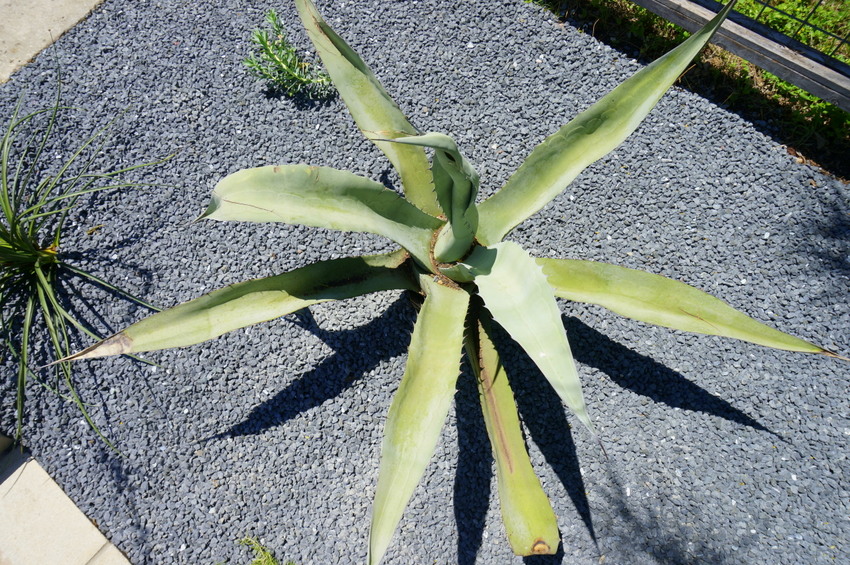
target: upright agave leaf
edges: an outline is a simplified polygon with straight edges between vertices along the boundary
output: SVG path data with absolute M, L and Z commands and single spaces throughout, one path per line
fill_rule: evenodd
M 432 171 L 437 199 L 448 221 L 439 234 L 434 247 L 434 255 L 437 262 L 448 263 L 461 259 L 472 247 L 478 224 L 478 213 L 474 204 L 479 186 L 479 174 L 460 152 L 454 140 L 446 134 L 432 132 L 420 136 L 399 138 L 392 140 L 398 143 L 422 146 L 434 149 L 434 159 Z
M 414 328 L 405 371 L 399 388 L 395 395 L 387 417 L 382 448 L 382 456 L 371 524 L 368 560 L 368 565 L 378 565 L 382 559 L 404 510 L 432 455 L 450 407 L 459 373 L 464 333 L 464 325 L 469 299 L 468 292 L 453 286 L 445 286 L 440 279 L 435 280 L 429 275 L 421 275 L 420 281 L 426 296 Z
M 685 70 L 692 60 L 707 43 L 725 19 L 737 0 L 732 0 L 711 22 L 676 48 L 638 72 L 537 146 L 501 190 L 479 205 L 480 222 L 477 237 L 485 246 L 501 241 L 510 230 L 539 210 L 554 198 L 585 168 L 614 149 L 634 131 L 662 96 Z
M 419 133 L 410 123 L 363 60 L 323 19 L 311 0 L 296 0 L 296 5 L 303 24 L 334 84 L 359 128 L 367 139 L 383 139 L 415 135 Z M 433 186 L 429 163 L 423 148 L 412 146 L 381 143 L 377 146 L 383 151 L 400 175 L 406 196 L 415 206 L 434 216 L 438 216 L 440 212 L 433 194 Z
M 559 543 L 559 534 L 556 517 L 549 501 L 533 469 L 526 449 L 513 394 L 504 368 L 490 336 L 490 321 L 484 312 L 477 312 L 469 329 L 466 342 L 467 355 L 477 379 L 482 412 L 495 461 L 501 514 L 511 548 L 515 554 L 524 556 L 556 553 Z
M 474 283 L 487 308 L 495 319 L 525 351 L 538 367 L 561 398 L 592 433 L 594 428 L 588 416 L 579 378 L 555 298 L 542 270 L 518 244 L 511 242 L 503 242 L 488 248 L 479 247 L 463 262 L 474 277 Z

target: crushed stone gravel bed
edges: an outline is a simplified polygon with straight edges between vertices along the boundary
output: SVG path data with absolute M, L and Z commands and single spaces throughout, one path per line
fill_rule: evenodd
M 735 563 L 816 564 L 850 563 L 850 365 L 834 359 L 775 351 L 719 338 L 689 335 L 626 320 L 599 308 L 560 303 L 583 380 L 589 409 L 608 453 L 606 458 L 515 346 L 504 343 L 533 462 L 560 520 L 562 554 L 524 560 L 511 554 L 499 516 L 491 458 L 472 377 L 464 372 L 436 454 L 400 525 L 385 562 L 391 564 L 605 564 Z M 79 388 L 95 420 L 124 454 L 118 458 L 99 443 L 72 405 L 35 386 L 30 392 L 26 445 L 66 492 L 134 564 L 246 563 L 249 555 L 235 541 L 249 535 L 298 565 L 363 562 L 384 417 L 401 375 L 416 310 L 400 293 L 385 293 L 322 306 L 193 347 L 148 354 L 155 367 L 125 358 L 84 362 L 75 367 Z M 65 247 L 75 263 L 163 307 L 231 283 L 281 272 L 324 258 L 387 251 L 393 247 L 381 238 L 292 226 L 194 222 L 218 178 L 248 166 L 303 162 L 346 169 L 392 184 L 396 179 L 384 157 L 360 136 L 339 100 L 314 105 L 272 95 L 242 67 L 251 30 L 261 25 L 267 4 L 243 0 L 209 2 L 108 0 L 0 88 L 0 107 L 7 116 L 23 91 L 30 110 L 52 103 L 59 65 L 67 111 L 49 155 L 74 147 L 92 129 L 117 115 L 108 162 L 127 165 L 178 152 L 168 163 L 137 173 L 138 180 L 162 186 L 93 195 L 70 219 Z M 537 256 L 594 259 L 646 270 L 694 284 L 775 327 L 848 355 L 850 345 L 850 188 L 793 157 L 752 124 L 699 96 L 677 88 L 672 90 L 625 145 L 589 168 L 560 197 L 509 236 Z M 452 134 L 482 177 L 484 196 L 498 188 L 538 142 L 641 66 L 534 5 L 515 0 L 320 1 L 325 17 L 361 54 L 418 128 Z M 68 300 L 105 334 L 144 317 L 144 309 L 76 283 Z M 6 434 L 14 430 L 13 382 L 3 379 L 0 422 Z M 289 1 L 276 7 L 295 44 L 309 45 Z

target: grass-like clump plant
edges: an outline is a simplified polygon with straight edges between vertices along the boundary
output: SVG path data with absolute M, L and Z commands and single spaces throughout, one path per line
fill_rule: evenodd
M 107 444 L 111 445 L 91 419 L 75 387 L 70 363 L 62 362 L 52 365 L 52 378 L 41 378 L 32 367 L 31 350 L 37 342 L 49 342 L 58 358 L 65 357 L 72 352 L 72 335 L 75 330 L 98 337 L 65 306 L 60 290 L 64 280 L 75 278 L 101 287 L 149 308 L 153 307 L 96 276 L 66 261 L 61 246 L 66 221 L 80 198 L 93 192 L 138 186 L 122 179 L 127 173 L 156 163 L 147 163 L 104 172 L 93 171 L 93 166 L 102 155 L 108 142 L 110 123 L 96 131 L 56 165 L 54 147 L 48 160 L 46 152 L 57 128 L 57 121 L 64 108 L 60 102 L 60 88 L 57 88 L 55 103 L 50 107 L 22 114 L 24 98 L 20 98 L 8 120 L 0 145 L 0 281 L 0 332 L 3 346 L 0 350 L 14 361 L 16 366 L 16 440 L 21 441 L 28 381 L 32 379 L 74 402 L 90 426 Z M 43 339 L 34 339 L 37 331 Z
M 449 135 L 421 132 L 411 124 L 357 53 L 324 21 L 311 0 L 295 0 L 301 19 L 341 96 L 362 133 L 379 146 L 399 173 L 405 197 L 368 178 L 324 166 L 284 165 L 246 169 L 225 177 L 215 188 L 203 218 L 227 221 L 282 222 L 383 235 L 400 245 L 395 252 L 322 261 L 278 275 L 228 286 L 143 320 L 73 356 L 80 359 L 186 346 L 208 340 L 233 330 L 279 317 L 318 303 L 380 291 L 407 290 L 424 296 L 413 331 L 405 370 L 387 416 L 366 561 L 371 565 L 381 562 L 405 508 L 434 451 L 455 393 L 463 351 L 477 379 L 481 405 L 495 460 L 502 517 L 512 550 L 518 555 L 555 554 L 560 543 L 557 519 L 529 460 L 510 383 L 518 376 L 507 375 L 493 336 L 497 324 L 525 350 L 558 395 L 590 433 L 595 435 L 556 298 L 601 305 L 623 316 L 681 330 L 730 337 L 784 350 L 835 355 L 823 348 L 768 327 L 694 287 L 661 276 L 608 264 L 574 259 L 535 259 L 516 243 L 504 240 L 511 230 L 550 202 L 588 165 L 610 152 L 630 135 L 714 33 L 731 8 L 731 3 L 702 30 L 653 64 L 641 70 L 537 146 L 505 185 L 486 200 L 477 203 L 479 176 Z
M 320 99 L 329 97 L 334 91 L 332 79 L 318 67 L 304 60 L 295 47 L 288 39 L 275 10 L 269 9 L 264 16 L 271 30 L 259 29 L 253 31 L 251 40 L 254 46 L 253 51 L 244 61 L 251 74 L 266 81 L 273 90 L 282 92 L 288 96 L 304 95 L 309 99 Z

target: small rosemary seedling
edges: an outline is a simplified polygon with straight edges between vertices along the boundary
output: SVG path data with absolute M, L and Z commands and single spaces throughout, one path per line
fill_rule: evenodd
M 303 60 L 287 38 L 275 11 L 271 9 L 266 12 L 266 20 L 272 30 L 258 29 L 252 33 L 252 42 L 255 46 L 255 51 L 243 61 L 253 75 L 267 81 L 276 90 L 282 91 L 288 96 L 303 95 L 310 99 L 328 98 L 334 91 L 330 77 L 312 64 Z

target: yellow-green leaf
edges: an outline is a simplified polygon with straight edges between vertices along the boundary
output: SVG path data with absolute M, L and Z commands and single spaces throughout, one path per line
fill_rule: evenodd
M 504 368 L 490 336 L 489 317 L 477 319 L 474 327 L 469 329 L 466 344 L 467 355 L 478 381 L 479 396 L 486 427 L 496 465 L 497 481 L 502 518 L 512 550 L 515 554 L 524 556 L 556 553 L 560 541 L 556 516 L 546 495 L 533 469 L 526 449 L 513 394 Z
M 338 259 L 320 262 L 279 275 L 231 285 L 141 320 L 122 331 L 68 358 L 74 360 L 180 347 L 203 342 L 234 330 L 277 318 L 317 303 L 348 298 L 376 291 L 396 289 L 416 289 L 410 265 L 406 264 L 407 254 L 401 250 L 390 254 Z
M 385 427 L 379 476 L 374 503 L 370 533 L 368 565 L 378 565 L 382 559 L 405 508 L 434 451 L 454 395 L 456 382 L 459 375 L 464 333 L 464 325 L 469 297 L 468 292 L 452 286 L 445 286 L 428 275 L 421 275 L 420 280 L 426 296 L 414 328 L 405 371 L 390 408 Z
M 415 135 L 419 132 L 411 124 L 363 60 L 323 19 L 311 0 L 296 0 L 296 6 L 304 26 L 334 84 L 359 128 L 367 138 L 374 140 Z M 406 145 L 379 143 L 378 147 L 383 151 L 400 175 L 408 200 L 422 210 L 434 216 L 440 215 L 433 191 L 433 185 L 427 157 L 424 148 Z
M 561 259 L 536 259 L 547 277 L 548 282 L 558 297 L 579 302 L 597 304 L 625 317 L 666 327 L 692 332 L 729 337 L 761 345 L 785 350 L 835 355 L 823 348 L 770 327 L 750 317 L 717 298 L 685 283 L 642 271 L 599 262 Z
M 245 169 L 227 176 L 218 183 L 213 192 L 209 206 L 201 217 L 226 221 L 281 222 L 339 230 L 374 233 L 391 239 L 406 249 L 424 266 L 430 265 L 430 248 L 433 231 L 442 225 L 441 221 L 421 211 L 399 195 L 376 182 L 350 172 L 331 168 L 302 165 L 282 165 Z

